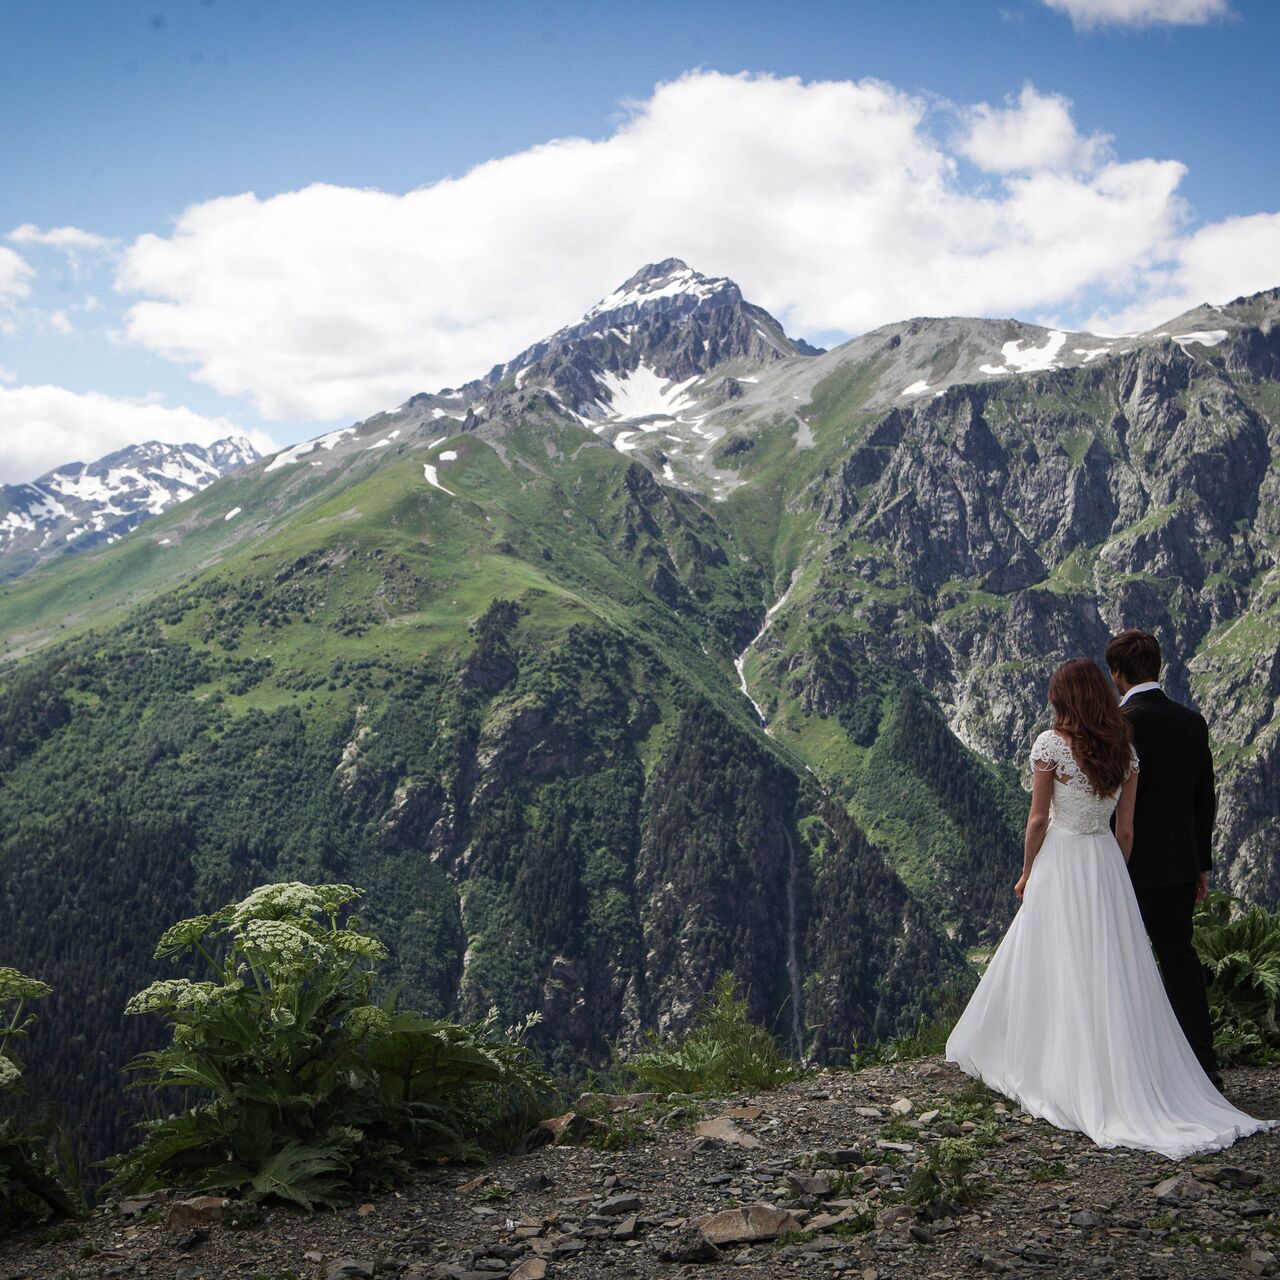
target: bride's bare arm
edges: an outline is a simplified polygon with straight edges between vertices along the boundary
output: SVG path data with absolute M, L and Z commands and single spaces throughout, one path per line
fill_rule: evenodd
M 1134 825 L 1133 820 L 1138 774 L 1133 771 L 1123 783 L 1115 814 L 1115 836 L 1127 864 L 1131 854 L 1134 837 Z
M 1014 892 L 1021 901 L 1032 866 L 1047 833 L 1055 773 L 1052 768 L 1042 769 L 1037 766 L 1032 770 L 1032 798 L 1027 823 L 1024 844 L 1024 861 L 1022 873 L 1015 886 Z

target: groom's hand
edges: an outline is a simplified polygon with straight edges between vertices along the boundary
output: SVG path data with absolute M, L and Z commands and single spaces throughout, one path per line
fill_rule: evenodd
M 1204 900 L 1208 892 L 1208 872 L 1202 871 L 1198 878 L 1195 895 L 1195 904 L 1198 905 Z

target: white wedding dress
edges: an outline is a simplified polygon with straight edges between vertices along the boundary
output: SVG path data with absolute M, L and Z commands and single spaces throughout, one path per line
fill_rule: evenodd
M 1239 1138 L 1274 1126 L 1237 1110 L 1214 1088 L 1187 1043 L 1166 996 L 1119 847 L 1108 825 L 1119 795 L 1098 796 L 1074 760 L 1068 741 L 1053 730 L 1038 736 L 1031 753 L 1032 769 L 1055 772 L 1049 827 L 1026 884 L 1023 903 L 946 1045 L 946 1059 L 1020 1104 L 1027 1112 L 1063 1129 L 1083 1132 L 1102 1148 L 1127 1147 L 1156 1152 L 1174 1159 L 1226 1147 Z

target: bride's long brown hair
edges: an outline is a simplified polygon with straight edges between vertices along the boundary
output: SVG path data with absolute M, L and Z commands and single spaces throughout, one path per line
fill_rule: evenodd
M 1052 674 L 1047 695 L 1055 713 L 1055 728 L 1068 737 L 1077 763 L 1098 795 L 1110 795 L 1117 791 L 1128 775 L 1131 765 L 1131 730 L 1120 710 L 1113 692 L 1099 666 L 1089 658 L 1075 658 L 1064 663 Z

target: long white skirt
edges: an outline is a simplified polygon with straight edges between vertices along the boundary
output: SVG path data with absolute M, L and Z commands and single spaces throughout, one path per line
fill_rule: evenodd
M 1020 1104 L 1027 1112 L 1063 1129 L 1083 1132 L 1102 1148 L 1127 1147 L 1156 1152 L 1175 1159 L 1230 1146 L 1238 1138 L 1274 1127 L 1274 1122 L 1256 1120 L 1230 1105 L 1211 1083 L 1189 1046 L 1165 994 L 1119 846 L 1110 832 L 1085 836 L 1051 824 L 1028 880 L 1023 903 L 946 1045 L 947 1060 Z

